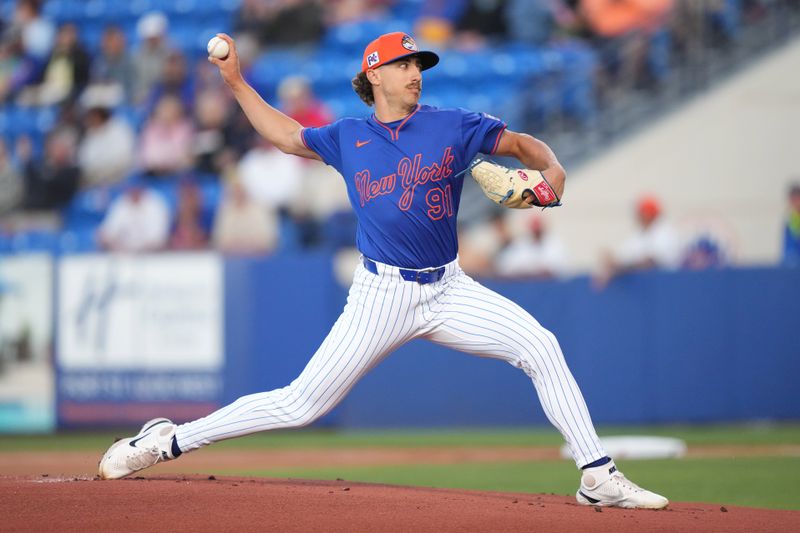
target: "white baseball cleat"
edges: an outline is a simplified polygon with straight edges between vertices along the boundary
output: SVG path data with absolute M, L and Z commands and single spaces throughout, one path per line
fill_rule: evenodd
M 99 476 L 103 479 L 119 479 L 138 471 L 152 466 L 159 462 L 167 461 L 175 458 L 172 452 L 172 442 L 177 426 L 165 418 L 156 418 L 145 423 L 138 434 L 131 438 L 122 439 L 114 443 L 103 456 L 99 464 Z
M 626 478 L 616 467 L 613 461 L 604 465 L 583 470 L 580 487 L 576 494 L 577 504 L 593 506 L 609 506 L 629 508 L 662 509 L 668 505 L 669 501 L 664 497 L 640 487 Z

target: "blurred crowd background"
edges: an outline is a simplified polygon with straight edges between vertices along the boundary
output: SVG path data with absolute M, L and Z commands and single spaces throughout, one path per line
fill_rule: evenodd
M 441 65 L 425 74 L 423 104 L 465 107 L 502 117 L 512 129 L 532 133 L 551 144 L 568 169 L 697 91 L 703 90 L 756 53 L 781 41 L 798 22 L 799 0 L 341 0 L 324 2 L 312 0 L 131 0 L 0 0 L 0 253 L 43 251 L 59 254 L 105 250 L 131 252 L 214 249 L 226 254 L 257 255 L 353 250 L 355 223 L 340 176 L 324 165 L 285 155 L 255 134 L 206 56 L 205 43 L 219 31 L 235 36 L 245 76 L 265 99 L 306 126 L 320 126 L 344 116 L 364 116 L 370 113 L 353 92 L 349 80 L 358 72 L 364 45 L 380 33 L 405 30 L 442 55 Z M 536 215 L 510 232 L 507 213 L 496 210 L 470 186 L 465 191 L 461 259 L 465 269 L 475 274 L 504 277 L 559 276 L 572 272 L 565 245 L 549 233 L 546 218 Z M 663 215 L 661 199 L 647 195 L 635 203 L 638 232 L 599 259 L 595 279 L 599 288 L 620 272 L 642 268 L 715 268 L 730 263 L 723 246 L 710 237 L 682 243 Z M 800 262 L 800 183 L 788 189 L 783 262 Z

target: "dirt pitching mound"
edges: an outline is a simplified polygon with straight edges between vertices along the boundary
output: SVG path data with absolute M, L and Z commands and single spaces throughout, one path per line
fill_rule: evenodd
M 676 503 L 661 511 L 598 509 L 578 506 L 573 499 L 561 496 L 415 488 L 334 481 L 285 480 L 173 475 L 110 481 L 101 481 L 85 477 L 0 477 L 0 513 L 3 531 L 69 532 L 116 531 L 412 531 L 526 531 L 570 532 L 577 531 L 793 531 L 800 521 L 800 512 L 767 510 L 702 504 Z

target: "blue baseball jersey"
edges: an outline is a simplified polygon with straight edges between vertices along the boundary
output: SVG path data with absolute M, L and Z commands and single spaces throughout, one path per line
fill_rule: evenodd
M 506 124 L 495 117 L 462 109 L 441 109 L 419 104 L 413 113 L 401 120 L 383 124 L 373 115 L 365 119 L 345 118 L 327 126 L 302 130 L 302 138 L 306 147 L 318 154 L 324 162 L 338 170 L 345 180 L 350 201 L 358 220 L 357 247 L 367 258 L 399 267 L 420 269 L 443 265 L 455 259 L 458 249 L 456 221 L 465 174 L 460 174 L 478 153 L 494 154 Z

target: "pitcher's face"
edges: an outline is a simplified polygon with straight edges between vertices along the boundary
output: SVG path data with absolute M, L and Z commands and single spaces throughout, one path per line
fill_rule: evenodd
M 389 102 L 399 101 L 409 108 L 416 106 L 420 98 L 422 85 L 421 64 L 418 58 L 411 56 L 384 65 L 376 69 L 380 82 L 379 88 L 384 94 Z

